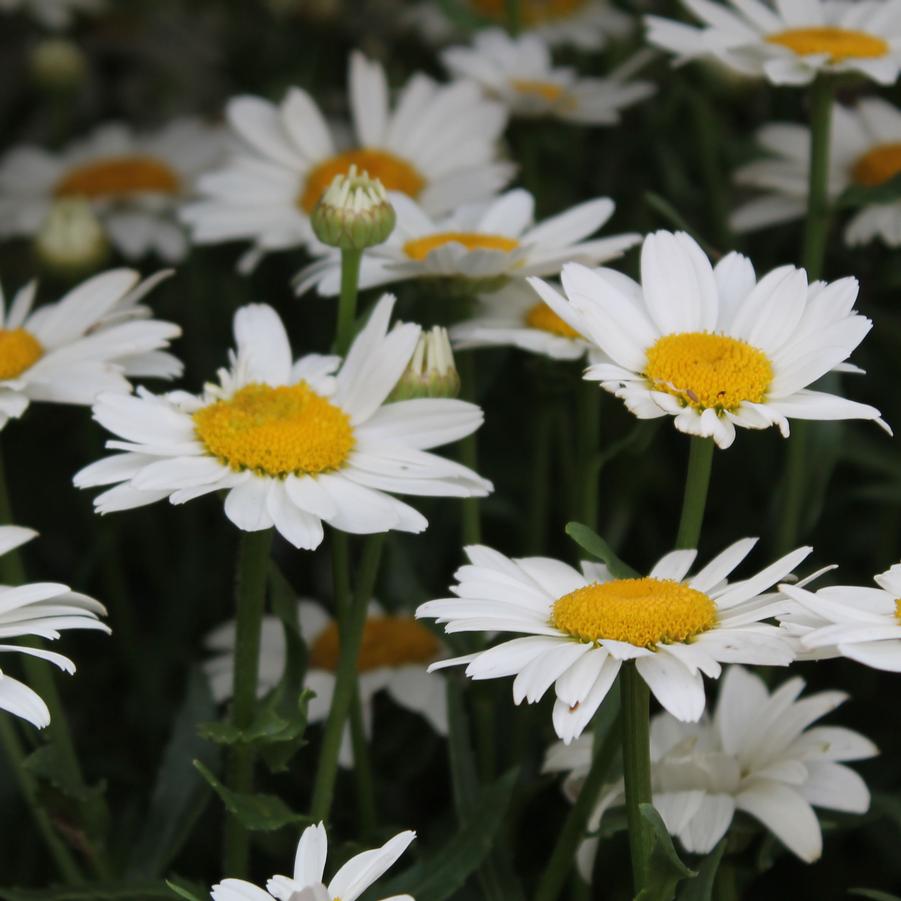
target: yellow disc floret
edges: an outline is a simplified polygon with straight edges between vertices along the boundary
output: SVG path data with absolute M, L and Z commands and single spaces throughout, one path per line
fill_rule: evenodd
M 877 58 L 885 56 L 890 50 L 888 43 L 880 37 L 863 32 L 835 27 L 817 27 L 813 28 L 791 29 L 767 36 L 766 41 L 786 48 L 801 56 L 821 54 L 827 55 L 832 64 L 855 58 Z
M 347 175 L 354 165 L 359 172 L 365 173 L 373 180 L 379 180 L 387 191 L 396 191 L 415 198 L 426 185 L 426 180 L 414 166 L 405 160 L 385 151 L 374 149 L 362 148 L 347 151 L 325 160 L 312 169 L 304 183 L 297 201 L 299 207 L 307 213 L 311 213 L 336 176 Z
M 193 413 L 196 434 L 209 452 L 234 470 L 252 470 L 265 475 L 280 477 L 292 474 L 314 474 L 340 469 L 355 444 L 354 432 L 347 414 L 310 388 L 304 381 L 295 385 L 274 387 L 261 384 L 251 384 L 239 389 L 230 399 L 217 401 Z
M 0 329 L 0 380 L 14 379 L 31 367 L 43 354 L 43 348 L 39 341 L 30 333 L 24 329 L 19 328 L 10 330 Z
M 646 577 L 591 584 L 563 596 L 553 604 L 550 624 L 579 641 L 595 643 L 604 640 L 613 640 L 653 649 L 656 645 L 688 641 L 715 626 L 717 621 L 716 605 L 707 595 L 679 582 Z
M 502 235 L 461 232 L 444 232 L 431 234 L 408 242 L 404 245 L 404 251 L 409 258 L 419 261 L 424 260 L 430 253 L 438 248 L 450 243 L 460 244 L 468 250 L 476 250 L 481 249 L 504 252 L 510 252 L 520 246 L 516 240 Z
M 178 173 L 165 162 L 150 156 L 135 155 L 101 159 L 72 168 L 56 184 L 54 192 L 57 197 L 80 196 L 93 199 L 148 193 L 177 194 L 180 190 L 180 179 Z
M 440 644 L 432 633 L 410 617 L 377 616 L 369 618 L 365 625 L 358 663 L 358 672 L 365 672 L 386 667 L 396 667 L 412 664 L 425 664 L 435 659 L 440 650 Z M 338 626 L 333 622 L 316 638 L 310 650 L 309 667 L 333 672 L 337 670 L 340 651 L 340 638 Z
M 661 337 L 647 352 L 647 361 L 644 373 L 654 390 L 664 392 L 680 398 L 684 404 L 700 410 L 710 408 L 719 410 L 734 411 L 744 402 L 758 403 L 764 400 L 773 378 L 773 367 L 767 356 L 760 350 L 741 340 L 727 336 L 699 332 L 671 334 Z
M 527 324 L 532 328 L 550 333 L 559 336 L 569 338 L 578 338 L 582 336 L 544 303 L 538 303 L 528 310 L 525 319 Z
M 562 97 L 564 90 L 562 86 L 549 82 L 516 79 L 511 81 L 511 85 L 516 92 L 525 96 L 546 101 L 552 103 L 556 102 Z
M 868 187 L 874 187 L 885 183 L 901 173 L 901 142 L 878 145 L 858 158 L 852 167 L 851 176 L 855 183 Z

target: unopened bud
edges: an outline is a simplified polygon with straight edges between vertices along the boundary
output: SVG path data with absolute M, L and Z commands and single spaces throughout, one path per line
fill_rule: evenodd
M 311 214 L 311 223 L 316 236 L 325 244 L 345 250 L 360 250 L 383 243 L 393 230 L 395 223 L 395 214 L 382 184 L 378 179 L 371 179 L 367 173 L 358 173 L 356 166 L 351 166 L 347 175 L 336 175 Z
M 106 259 L 109 248 L 104 230 L 88 202 L 82 198 L 64 198 L 55 202 L 39 228 L 35 238 L 35 249 L 40 260 L 49 268 L 61 274 L 75 275 L 98 268 Z
M 457 396 L 460 389 L 460 377 L 455 365 L 447 329 L 435 325 L 431 330 L 422 333 L 410 362 L 388 399 L 392 401 L 407 400 L 417 398 L 448 398 Z
M 63 38 L 46 38 L 38 43 L 31 51 L 29 62 L 30 70 L 35 81 L 39 87 L 50 92 L 71 91 L 77 89 L 83 82 L 87 73 L 87 61 L 84 53 L 73 41 Z

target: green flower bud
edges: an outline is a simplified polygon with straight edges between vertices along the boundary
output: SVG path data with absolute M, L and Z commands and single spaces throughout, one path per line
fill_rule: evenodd
M 378 179 L 371 179 L 367 173 L 358 173 L 356 166 L 351 166 L 348 174 L 336 176 L 311 214 L 311 223 L 316 236 L 325 244 L 345 250 L 361 250 L 383 243 L 393 230 L 395 223 L 395 214 L 382 184 Z
M 72 91 L 80 87 L 86 78 L 88 67 L 85 55 L 78 45 L 68 39 L 55 37 L 42 40 L 31 51 L 29 61 L 30 70 L 36 84 L 41 88 L 49 92 L 65 92 Z
M 422 333 L 410 362 L 387 400 L 397 401 L 428 397 L 433 398 L 445 398 L 456 397 L 460 390 L 460 377 L 455 365 L 447 330 L 443 327 L 435 326 L 430 330 Z
M 109 247 L 105 232 L 88 202 L 81 197 L 58 199 L 53 205 L 39 228 L 34 240 L 34 247 L 39 259 L 48 269 L 65 276 L 74 276 L 99 268 L 107 258 Z

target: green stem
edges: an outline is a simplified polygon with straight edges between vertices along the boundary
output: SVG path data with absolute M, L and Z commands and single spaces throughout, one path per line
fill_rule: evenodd
M 352 343 L 356 318 L 359 273 L 362 257 L 362 250 L 341 250 L 341 284 L 338 308 L 335 343 L 335 352 L 341 356 L 345 356 Z
M 586 524 L 593 529 L 597 529 L 600 469 L 598 465 L 598 457 L 600 445 L 600 409 L 601 393 L 595 382 L 582 381 L 579 387 L 578 421 L 580 447 L 579 464 L 581 478 L 578 521 Z
M 551 856 L 541 878 L 533 901 L 556 901 L 560 894 L 572 869 L 572 865 L 579 843 L 584 837 L 591 814 L 595 807 L 618 747 L 621 732 L 618 717 L 607 731 L 602 741 L 597 744 L 590 768 L 585 780 L 559 834 Z
M 0 714 L 0 739 L 11 769 L 37 828 L 40 833 L 61 876 L 70 884 L 80 884 L 85 881 L 76 860 L 55 830 L 46 812 L 40 804 L 37 787 L 25 765 L 26 754 L 16 733 L 14 724 L 6 714 Z
M 714 448 L 714 443 L 712 439 L 693 436 L 691 439 L 688 466 L 681 514 L 676 541 L 676 549 L 697 549 L 702 527 L 710 480 Z
M 237 729 L 243 730 L 252 725 L 257 707 L 257 692 L 261 629 L 264 610 L 272 529 L 241 534 L 236 582 L 236 630 L 234 652 L 234 685 L 231 721 Z M 248 832 L 237 817 L 229 815 L 226 821 L 224 858 L 226 872 L 229 877 L 242 878 L 248 874 L 250 848 Z M 253 790 L 254 761 L 255 757 L 252 745 L 238 742 L 232 750 L 228 765 L 228 785 L 235 793 L 248 794 Z
M 370 751 L 364 727 L 361 700 L 357 691 L 353 699 L 350 710 L 350 724 L 354 763 L 354 773 L 356 778 L 358 807 L 362 835 L 371 835 L 375 833 L 378 823 L 373 774 Z
M 384 533 L 369 536 L 365 544 L 355 592 L 347 616 L 340 623 L 340 651 L 332 701 L 325 727 L 311 806 L 311 815 L 314 821 L 327 820 L 331 809 L 337 773 L 338 757 L 343 730 L 356 692 L 358 661 L 366 619 L 368 604 L 374 588 L 384 542 Z
M 833 84 L 828 76 L 820 76 L 813 82 L 810 93 L 810 161 L 807 216 L 805 225 L 802 262 L 810 281 L 821 278 L 829 226 L 830 208 L 828 190 L 831 125 L 833 98 Z
M 647 685 L 638 673 L 633 660 L 623 663 L 620 673 L 620 683 L 623 716 L 622 740 L 627 819 L 635 896 L 639 895 L 647 883 L 651 845 L 648 827 L 640 811 L 640 804 L 652 803 L 649 734 L 649 691 Z
M 739 897 L 735 866 L 729 862 L 722 862 L 718 870 L 715 881 L 714 895 L 718 901 L 738 901 Z
M 536 411 L 533 420 L 533 439 L 531 469 L 529 484 L 529 511 L 527 549 L 529 553 L 538 554 L 545 551 L 545 547 L 550 489 L 549 470 L 552 433 L 551 425 L 552 411 L 548 400 L 541 395 L 539 386 L 538 393 L 535 397 Z
M 462 537 L 464 545 L 481 544 L 481 531 L 480 502 L 478 498 L 463 498 L 462 503 Z M 476 383 L 477 375 L 474 353 L 470 351 L 460 354 L 458 366 L 461 378 L 461 394 L 464 399 L 475 402 L 477 393 Z M 477 433 L 473 432 L 460 441 L 460 461 L 466 466 L 475 471 L 478 466 L 478 452 Z
M 521 19 L 520 4 L 519 0 L 505 0 L 505 9 L 508 32 L 515 37 L 519 33 L 521 26 Z

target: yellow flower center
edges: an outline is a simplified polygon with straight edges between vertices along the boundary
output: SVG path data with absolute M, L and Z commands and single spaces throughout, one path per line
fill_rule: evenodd
M 397 667 L 408 664 L 424 664 L 436 659 L 440 650 L 440 644 L 433 634 L 413 619 L 408 617 L 379 616 L 370 618 L 366 621 L 358 662 L 358 672 L 365 672 L 384 667 Z M 337 623 L 332 622 L 317 638 L 310 649 L 309 667 L 333 672 L 337 670 L 340 651 L 340 637 Z
M 0 380 L 14 379 L 31 367 L 43 354 L 43 348 L 39 341 L 26 330 L 18 328 L 13 330 L 0 329 Z
M 534 26 L 545 22 L 568 17 L 586 5 L 587 0 L 520 0 L 520 15 L 522 23 L 528 26 Z M 475 12 L 484 17 L 497 21 L 505 21 L 507 13 L 507 0 L 470 0 L 470 4 Z
M 347 414 L 311 389 L 304 381 L 295 385 L 274 387 L 254 383 L 241 388 L 230 399 L 218 401 L 195 412 L 193 418 L 197 435 L 208 451 L 234 470 L 249 470 L 275 477 L 331 471 L 341 467 L 354 446 L 355 436 Z
M 878 186 L 890 180 L 901 172 L 901 143 L 890 143 L 877 146 L 865 153 L 856 160 L 851 171 L 851 177 L 855 183 L 868 187 Z
M 514 90 L 529 97 L 540 99 L 550 102 L 554 102 L 560 99 L 564 92 L 563 87 L 553 83 L 529 80 L 512 80 L 511 84 Z
M 680 398 L 684 404 L 700 409 L 710 408 L 734 411 L 744 402 L 758 403 L 763 401 L 773 378 L 773 367 L 767 356 L 760 350 L 741 340 L 727 336 L 699 332 L 671 334 L 661 337 L 647 352 L 647 361 L 644 374 L 654 389 Z
M 895 619 L 901 624 L 901 598 L 895 600 Z
M 528 310 L 525 319 L 527 324 L 532 328 L 567 338 L 578 338 L 582 336 L 544 303 L 539 303 Z
M 54 189 L 55 196 L 60 197 L 80 196 L 90 198 L 125 196 L 141 193 L 177 194 L 180 190 L 180 179 L 177 173 L 164 161 L 148 156 L 135 155 L 101 159 L 72 168 L 58 181 Z
M 801 56 L 817 54 L 827 54 L 831 63 L 835 63 L 854 58 L 878 58 L 886 55 L 890 49 L 888 43 L 879 37 L 863 32 L 834 27 L 818 27 L 806 29 L 791 29 L 767 36 L 766 41 L 786 48 Z
M 380 180 L 386 190 L 397 191 L 415 198 L 426 185 L 426 179 L 415 167 L 405 160 L 385 151 L 374 149 L 362 148 L 347 151 L 330 158 L 315 166 L 308 175 L 297 201 L 301 209 L 310 214 L 336 175 L 346 175 L 352 165 L 356 165 L 358 171 L 367 173 L 371 178 Z
M 432 234 L 407 242 L 404 246 L 404 251 L 409 258 L 419 261 L 424 260 L 432 251 L 449 243 L 457 243 L 462 245 L 468 250 L 484 249 L 505 252 L 509 252 L 517 248 L 520 244 L 514 239 L 500 235 L 460 232 L 445 232 Z
M 658 645 L 686 641 L 714 627 L 717 621 L 716 605 L 707 595 L 679 582 L 646 577 L 591 584 L 563 596 L 553 604 L 550 624 L 579 641 L 595 643 L 603 639 L 621 641 L 640 647 L 653 648 Z

